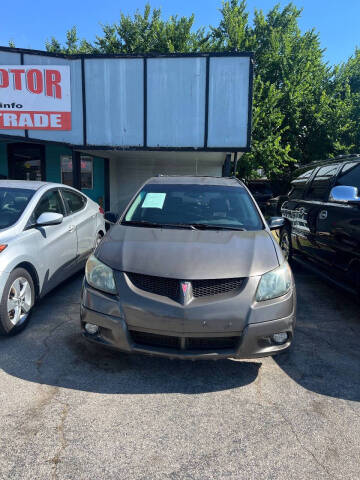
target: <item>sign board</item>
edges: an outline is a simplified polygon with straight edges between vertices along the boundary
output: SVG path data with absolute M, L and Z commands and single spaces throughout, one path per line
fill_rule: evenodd
M 84 148 L 135 150 L 246 152 L 250 150 L 253 70 L 253 54 L 248 52 L 231 52 L 154 55 L 102 55 L 82 54 L 70 55 L 0 47 L 0 138 L 13 137 L 61 143 Z
M 59 66 L 53 65 L 0 65 L 0 129 L 9 130 L 71 130 L 71 103 L 70 80 L 70 67 L 66 65 Z

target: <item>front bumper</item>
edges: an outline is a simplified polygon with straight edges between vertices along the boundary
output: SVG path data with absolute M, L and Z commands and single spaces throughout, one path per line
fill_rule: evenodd
M 185 307 L 168 302 L 164 304 L 159 298 L 144 295 L 121 282 L 124 287 L 120 293 L 121 299 L 95 290 L 85 282 L 83 288 L 81 310 L 81 326 L 83 334 L 90 341 L 122 351 L 175 358 L 201 359 L 238 358 L 254 358 L 272 355 L 287 350 L 290 346 L 293 339 L 296 316 L 296 298 L 295 287 L 283 297 L 259 303 L 249 301 L 247 290 L 256 291 L 257 277 L 249 280 L 243 291 L 237 296 L 214 302 L 196 302 Z M 282 332 L 287 332 L 287 341 L 280 345 L 274 342 L 271 335 Z M 86 323 L 97 325 L 100 330 L 95 334 L 88 334 L 84 327 Z
M 90 341 L 128 353 L 140 353 L 173 358 L 202 359 L 241 358 L 258 358 L 273 355 L 287 350 L 290 346 L 293 338 L 295 319 L 294 315 L 280 319 L 248 325 L 240 335 L 231 334 L 214 336 L 214 334 L 192 336 L 180 335 L 169 335 L 164 332 L 159 333 L 129 330 L 124 318 L 113 317 L 92 311 L 81 305 L 81 316 L 82 328 L 86 322 L 100 326 L 99 333 L 95 335 L 90 335 L 83 329 L 83 335 Z M 136 343 L 138 339 L 142 337 L 138 333 L 154 335 L 158 337 L 164 337 L 165 344 L 170 336 L 174 338 L 174 347 Z M 208 344 L 213 344 L 213 347 L 197 349 L 181 348 L 188 340 L 200 338 L 199 345 L 206 345 L 206 339 L 211 339 Z M 277 345 L 271 339 L 271 335 L 280 332 L 287 332 L 288 340 L 283 345 Z M 223 339 L 229 337 L 229 345 L 234 339 L 234 345 L 229 348 L 219 348 L 213 339 L 220 339 L 218 345 L 227 344 Z M 146 342 L 150 335 L 142 335 Z M 133 332 L 137 332 L 136 337 Z

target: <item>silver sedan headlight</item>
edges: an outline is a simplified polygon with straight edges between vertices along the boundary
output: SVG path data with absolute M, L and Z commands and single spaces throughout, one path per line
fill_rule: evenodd
M 112 294 L 116 294 L 116 287 L 113 270 L 109 267 L 101 262 L 92 254 L 87 261 L 85 271 L 85 277 L 89 285 L 95 288 Z
M 257 289 L 256 298 L 257 301 L 263 301 L 275 298 L 284 295 L 289 291 L 291 287 L 292 279 L 290 268 L 287 262 L 285 262 L 275 269 L 262 275 L 262 276 Z

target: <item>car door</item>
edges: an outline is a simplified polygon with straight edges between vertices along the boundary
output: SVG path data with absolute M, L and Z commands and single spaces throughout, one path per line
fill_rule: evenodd
M 70 219 L 65 216 L 65 208 L 60 194 L 58 189 L 52 189 L 45 192 L 42 196 L 34 209 L 29 222 L 30 225 L 36 225 L 36 221 L 42 213 L 49 212 L 58 213 L 64 215 L 63 221 L 61 224 L 42 227 L 33 227 L 32 240 L 37 246 L 39 253 L 38 257 L 43 279 L 42 294 L 46 293 L 70 275 L 72 271 L 72 267 L 76 259 L 77 251 L 77 243 L 76 232 L 72 227 Z
M 324 250 L 328 252 L 329 262 L 332 266 L 336 267 L 340 274 L 351 275 L 352 267 L 359 269 L 360 261 L 360 206 L 358 205 L 328 202 L 324 207 L 324 219 L 318 218 L 318 229 L 319 243 Z M 360 162 L 349 162 L 344 165 L 340 171 L 335 183 L 337 185 L 344 185 L 356 187 L 360 193 Z
M 313 259 L 326 264 L 331 264 L 333 260 L 333 253 L 326 239 L 329 234 L 328 210 L 327 209 L 329 195 L 331 188 L 334 184 L 338 171 L 340 167 L 340 163 L 332 163 L 319 167 L 310 183 L 304 199 L 301 205 L 301 212 L 307 227 L 305 235 L 300 239 L 301 249 L 305 254 Z
M 281 213 L 284 218 L 287 219 L 291 226 L 292 246 L 295 250 L 301 251 L 306 243 L 306 239 L 309 232 L 309 228 L 307 222 L 307 208 L 304 204 L 304 197 L 308 185 L 317 169 L 317 167 L 312 167 L 304 171 L 291 182 L 291 189 L 288 195 L 288 200 L 284 202 L 281 208 Z
M 67 211 L 67 214 L 76 231 L 77 243 L 77 251 L 78 259 L 80 262 L 90 254 L 94 247 L 96 235 L 96 213 L 88 204 L 88 199 L 79 192 L 65 188 L 61 190 Z

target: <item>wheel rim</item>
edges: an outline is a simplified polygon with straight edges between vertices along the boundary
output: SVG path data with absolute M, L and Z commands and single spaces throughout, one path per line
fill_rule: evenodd
M 27 318 L 29 314 L 30 310 L 32 306 L 32 293 L 30 285 L 28 281 L 25 277 L 19 277 L 14 281 L 9 290 L 7 302 L 7 309 L 9 321 L 15 326 L 20 324 L 24 322 Z
M 284 233 L 281 238 L 280 246 L 284 256 L 287 261 L 289 259 L 290 249 L 290 244 L 289 237 L 287 233 Z

